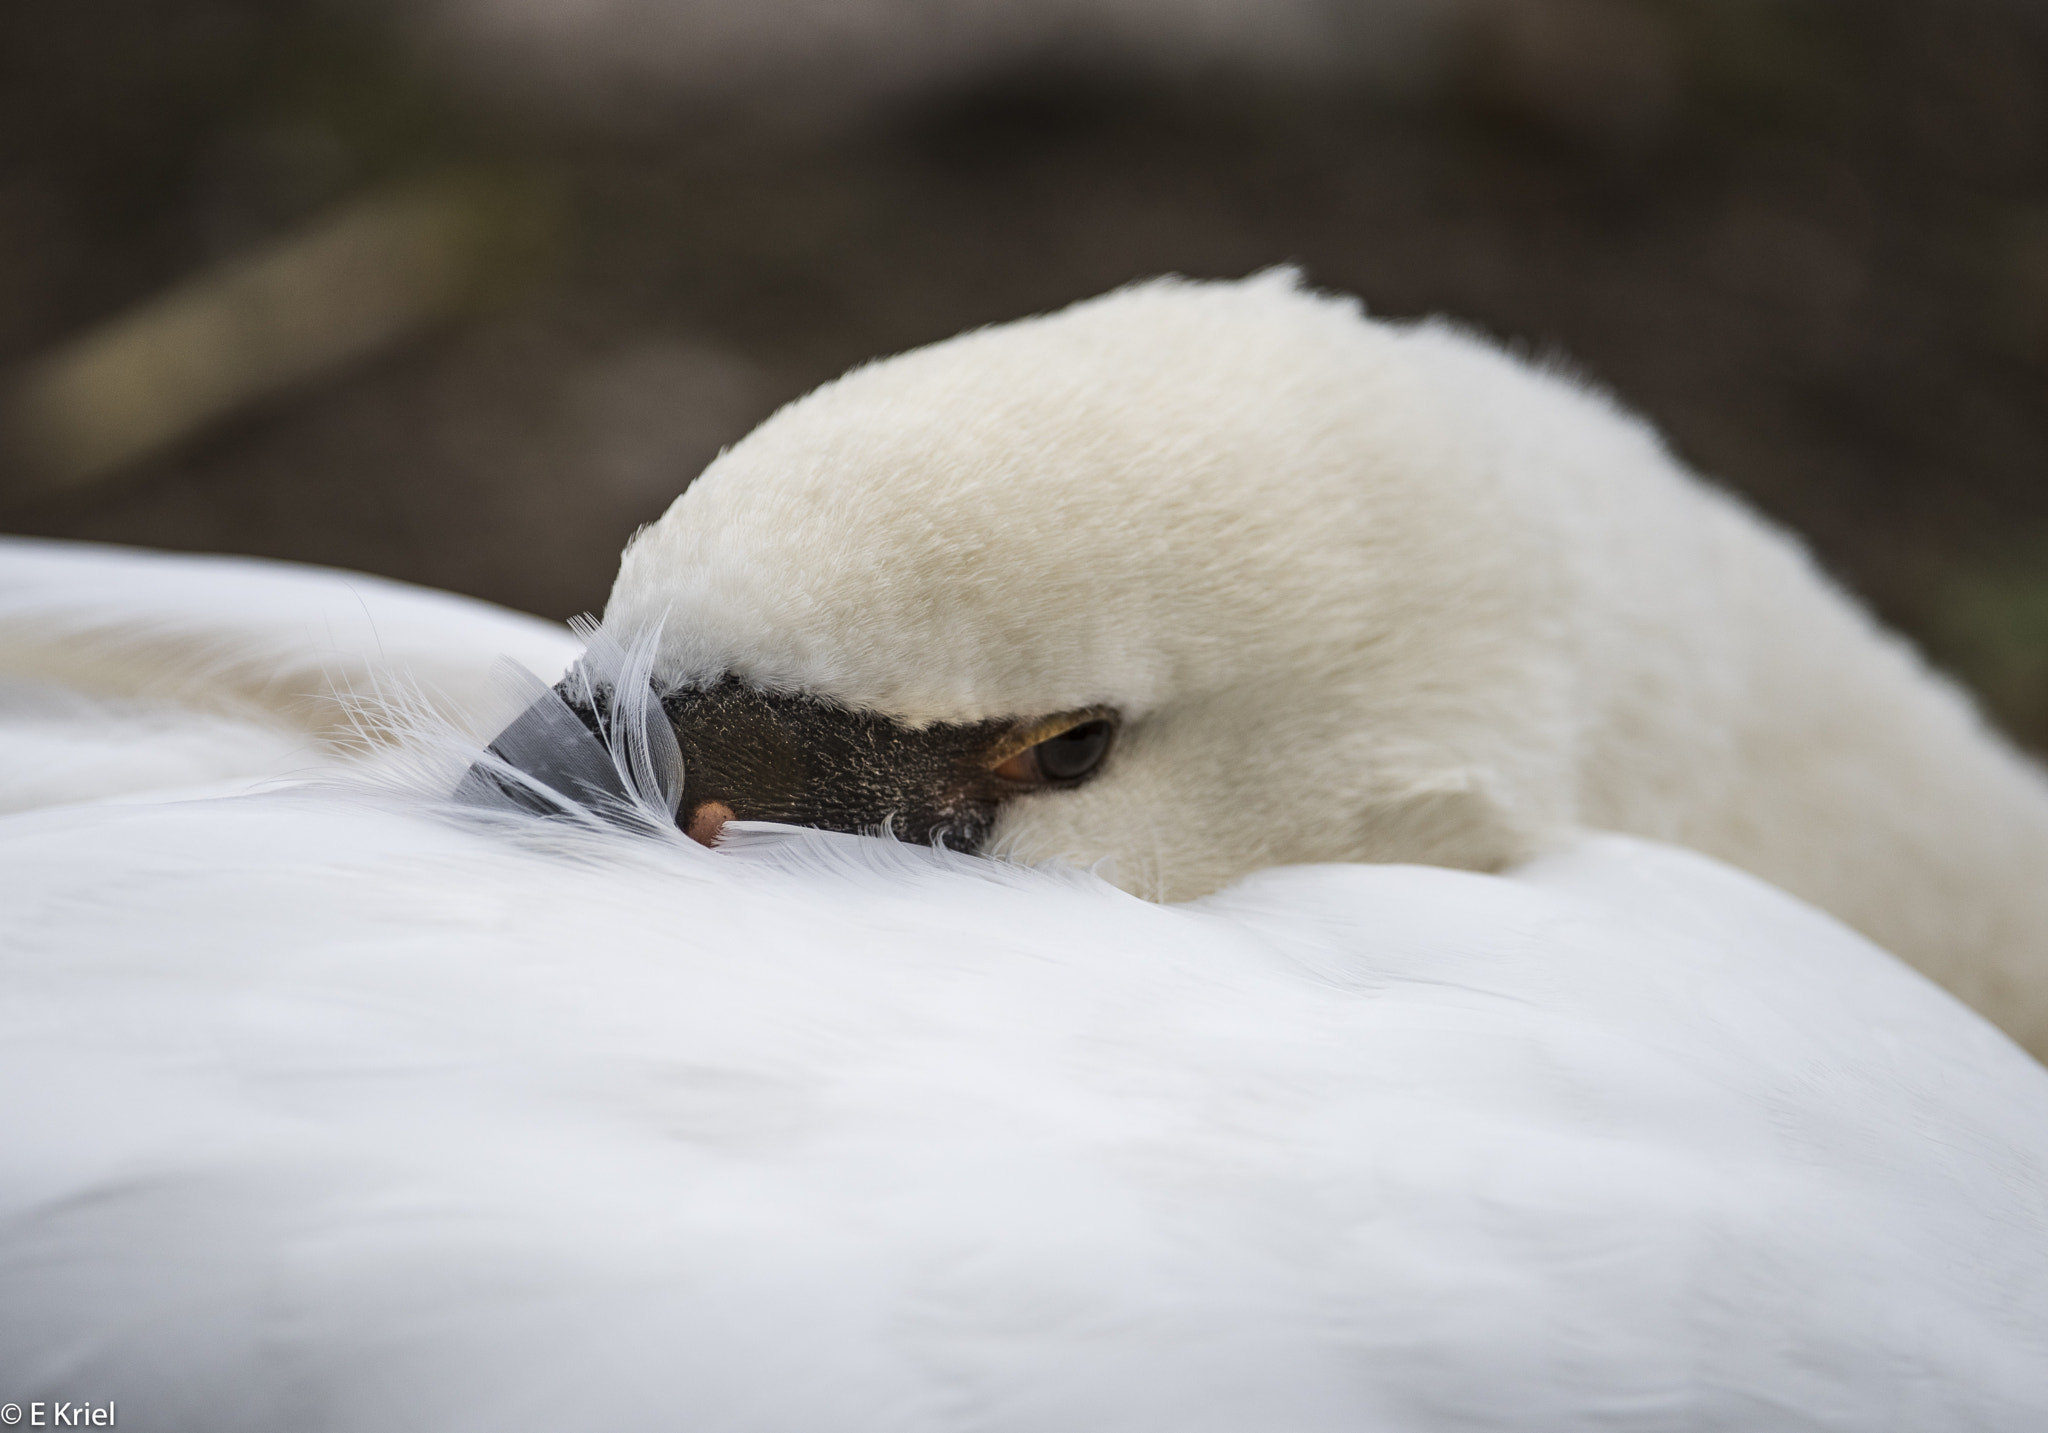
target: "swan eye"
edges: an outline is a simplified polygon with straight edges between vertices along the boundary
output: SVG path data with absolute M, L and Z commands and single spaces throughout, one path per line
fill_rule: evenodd
M 1105 756 L 1110 742 L 1111 728 L 1108 721 L 1100 719 L 1084 723 L 1038 744 L 1036 749 L 1040 771 L 1047 779 L 1057 781 L 1075 780 L 1092 772 Z
M 1105 757 L 1114 734 L 1114 724 L 1108 719 L 1099 718 L 1080 723 L 1041 741 L 1010 757 L 995 768 L 997 774 L 1008 779 L 1036 784 L 1076 782 L 1092 774 Z

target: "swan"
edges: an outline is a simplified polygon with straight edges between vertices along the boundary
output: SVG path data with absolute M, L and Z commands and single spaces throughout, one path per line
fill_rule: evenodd
M 789 405 L 713 462 L 625 551 L 604 619 L 621 644 L 645 641 L 686 772 L 679 820 L 707 841 L 734 816 L 857 831 L 889 819 L 903 837 L 1100 867 L 1124 890 L 1185 901 L 1267 866 L 1326 861 L 1411 862 L 1493 872 L 1559 848 L 1585 829 L 1631 833 L 1713 854 L 1831 912 L 1948 987 L 2042 1055 L 2048 1047 L 2048 779 L 1982 722 L 1967 699 L 1826 579 L 1795 540 L 1682 468 L 1647 426 L 1573 377 L 1526 363 L 1445 322 L 1390 325 L 1279 270 L 1239 282 L 1156 281 L 865 366 Z M 603 694 L 571 700 L 595 724 Z
M 1274 277 L 1232 286 L 1155 285 L 960 343 L 990 359 L 891 359 L 799 403 L 732 450 L 628 551 L 602 627 L 575 634 L 443 594 L 283 565 L 0 542 L 0 670 L 20 721 L 0 720 L 0 777 L 38 765 L 68 723 L 83 755 L 0 814 L 0 1409 L 118 1408 L 117 1427 L 237 1428 L 1169 1429 L 2038 1428 L 2048 1407 L 2048 1072 L 1968 1007 L 1812 903 L 1680 841 L 1592 831 L 1592 798 L 1527 810 L 1568 707 L 1556 660 L 1663 619 L 1651 604 L 1578 632 L 1574 591 L 1614 576 L 1514 564 L 1569 524 L 1661 516 L 1718 584 L 1666 597 L 1702 609 L 1669 634 L 1679 654 L 1744 654 L 1724 603 L 1786 585 L 1789 630 L 1836 633 L 1844 676 L 1891 673 L 1935 733 L 2025 777 L 1956 699 L 1812 576 L 1795 548 L 1681 473 L 1612 409 L 1445 330 L 1391 330 Z M 1612 483 L 1620 510 L 1529 514 L 1483 484 L 1513 405 L 1433 428 L 1416 416 L 1493 382 L 1527 402 L 1529 452 L 1557 430 L 1665 465 Z M 1264 352 L 1280 376 L 1232 409 L 1223 381 L 1144 432 L 1110 420 L 1139 357 L 1193 359 Z M 1461 523 L 1340 497 L 1361 452 L 1339 395 L 1402 345 L 1363 420 L 1397 437 L 1362 466 L 1396 493 L 1447 492 Z M 1694 689 L 1608 672 L 1645 747 Z M 1343 725 L 1334 705 L 1380 719 L 1319 786 L 1287 759 Z M 1383 564 L 1418 549 L 1479 567 L 1357 577 L 1337 538 L 1351 530 Z M 1248 486 L 1258 455 L 1329 482 L 1272 506 Z M 360 697 L 397 691 L 411 714 L 393 736 L 364 732 Z M 1749 789 L 1759 826 L 1800 802 L 1769 783 Z M 1381 844 L 1337 854 L 1317 845 L 1355 825 Z M 1334 605 L 1281 613 L 1320 573 Z M 1511 702 L 1464 679 L 1518 673 Z M 1347 611 L 1387 623 L 1333 638 Z

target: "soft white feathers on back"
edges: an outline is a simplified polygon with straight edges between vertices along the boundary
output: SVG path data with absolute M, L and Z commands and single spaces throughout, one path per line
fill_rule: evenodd
M 789 406 L 724 455 L 626 552 L 606 620 L 622 634 L 661 624 L 665 676 L 682 682 L 730 673 L 922 722 L 1033 715 L 1101 703 L 1129 718 L 1116 753 L 1091 786 L 1014 801 L 996 837 L 1020 856 L 1108 862 L 1115 881 L 1145 895 L 1184 899 L 1265 865 L 1312 860 L 1409 860 L 1493 870 L 1595 826 L 1675 840 L 1730 860 L 1828 908 L 1931 973 L 2044 1051 L 2048 1037 L 2048 782 L 1983 726 L 1967 702 L 1822 579 L 1797 544 L 1682 470 L 1649 430 L 1598 396 L 1443 326 L 1370 323 L 1352 302 L 1305 293 L 1283 272 L 1235 284 L 1154 283 L 865 367 Z
M 1609 839 L 1505 878 L 1392 866 L 1278 870 L 1187 908 L 1150 906 L 1077 873 L 1035 872 L 871 840 L 808 834 L 718 851 L 526 822 L 475 828 L 359 802 L 292 794 L 179 805 L 75 808 L 0 821 L 0 1398 L 118 1398 L 124 1429 L 675 1427 L 696 1430 L 1222 1430 L 2038 1428 L 2048 1413 L 2048 1076 L 1971 1014 L 1825 917 L 1697 856 Z
M 427 708 L 449 721 L 475 723 L 478 737 L 507 715 L 494 668 L 507 657 L 552 682 L 583 648 L 565 628 L 474 600 L 360 574 L 243 558 L 185 556 L 73 543 L 0 537 L 0 812 L 106 797 L 237 787 L 331 765 L 369 740 L 391 708 Z

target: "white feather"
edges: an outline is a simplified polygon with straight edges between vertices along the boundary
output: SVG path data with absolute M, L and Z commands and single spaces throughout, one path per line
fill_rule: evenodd
M 1192 906 L 1156 907 L 1075 871 L 1036 871 L 883 841 L 768 829 L 719 852 L 582 824 L 453 815 L 313 792 L 183 804 L 70 808 L 0 822 L 0 1398 L 118 1399 L 122 1428 L 672 1427 L 696 1430 L 1733 1428 L 2035 1429 L 2048 1409 L 2048 1075 L 1975 1015 L 1826 917 L 1702 857 L 1612 837 L 1503 877 L 1399 866 L 1275 869 Z
M 326 769 L 377 740 L 377 725 L 410 708 L 476 723 L 483 737 L 509 712 L 495 667 L 502 654 L 549 682 L 577 658 L 582 646 L 567 630 L 489 604 L 361 574 L 243 558 L 184 556 L 47 540 L 0 538 L 0 812 L 77 800 L 246 788 L 253 783 Z

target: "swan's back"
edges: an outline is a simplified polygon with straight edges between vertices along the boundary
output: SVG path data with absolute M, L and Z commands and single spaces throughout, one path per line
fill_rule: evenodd
M 121 1427 L 503 1428 L 648 1424 L 705 1429 L 1499 1429 L 1848 1427 L 2033 1429 L 2048 1411 L 2048 1076 L 1975 1016 L 1829 919 L 1703 857 L 1612 838 L 1506 878 L 1399 866 L 1274 870 L 1188 908 L 1151 906 L 1081 874 L 1023 870 L 855 837 L 752 835 L 734 850 L 459 818 L 304 792 L 194 803 L 73 808 L 0 821 L 0 1337 L 13 1399 L 118 1397 Z

